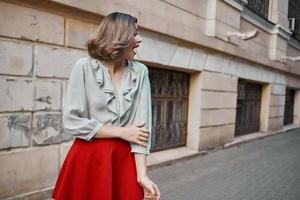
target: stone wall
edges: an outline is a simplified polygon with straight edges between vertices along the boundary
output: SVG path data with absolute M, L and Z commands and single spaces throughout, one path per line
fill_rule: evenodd
M 285 98 L 285 85 L 275 84 L 271 84 L 270 98 L 269 125 L 269 131 L 275 131 L 283 127 L 284 112 Z
M 68 78 L 75 60 L 87 55 L 85 43 L 89 36 L 96 28 L 103 16 L 115 10 L 127 12 L 138 17 L 140 33 L 143 41 L 137 55 L 137 59 L 150 66 L 188 72 L 191 76 L 189 101 L 187 147 L 197 151 L 221 145 L 234 139 L 234 132 L 238 78 L 259 82 L 264 85 L 262 111 L 263 109 L 261 131 L 267 133 L 282 128 L 285 88 L 287 86 L 297 89 L 295 102 L 295 124 L 300 126 L 300 108 L 299 104 L 300 92 L 299 65 L 294 62 L 282 63 L 277 61 L 281 53 L 296 56 L 300 51 L 299 45 L 287 40 L 242 15 L 242 7 L 230 0 L 181 1 L 177 0 L 150 1 L 146 0 L 113 1 L 95 0 L 83 1 L 55 0 L 47 1 L 27 0 L 8 0 L 0 2 L 0 150 L 0 199 L 14 198 L 12 199 L 46 199 L 49 195 L 73 138 L 62 131 L 62 117 L 63 101 L 67 86 Z M 261 32 L 255 39 L 246 41 L 234 39 L 226 43 L 226 31 L 247 31 L 256 28 Z M 279 18 L 282 19 L 284 12 L 282 11 Z M 275 47 L 271 42 L 274 37 Z M 272 19 L 277 20 L 275 14 Z
M 201 88 L 201 111 L 200 142 L 200 151 L 211 147 L 215 147 L 224 144 L 233 140 L 234 134 L 236 115 L 237 88 L 238 80 L 236 76 L 229 75 L 215 72 L 203 71 L 201 74 L 202 81 Z
M 96 28 L 95 24 L 77 20 L 67 16 L 55 14 L 34 8 L 4 2 L 0 2 L 0 74 L 0 146 L 0 162 L 1 166 L 0 173 L 0 199 L 22 195 L 40 199 L 43 190 L 47 191 L 52 188 L 67 151 L 73 138 L 62 131 L 62 116 L 61 112 L 68 79 L 72 67 L 76 59 L 87 55 L 84 44 L 89 34 Z M 36 191 L 40 195 L 33 195 Z

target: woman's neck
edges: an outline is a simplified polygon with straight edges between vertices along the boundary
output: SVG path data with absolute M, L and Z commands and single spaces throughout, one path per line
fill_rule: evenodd
M 126 60 L 122 59 L 118 59 L 120 60 L 106 61 L 102 61 L 102 62 L 105 66 L 106 67 L 107 67 L 110 73 L 114 74 L 120 70 L 122 70 L 122 67 L 126 66 Z

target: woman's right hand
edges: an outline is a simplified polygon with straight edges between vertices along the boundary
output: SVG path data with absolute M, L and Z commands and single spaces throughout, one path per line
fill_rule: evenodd
M 120 134 L 120 138 L 129 142 L 131 142 L 135 143 L 144 147 L 147 147 L 147 142 L 149 138 L 149 131 L 145 128 L 144 127 L 145 122 L 140 122 L 123 128 L 122 134 Z

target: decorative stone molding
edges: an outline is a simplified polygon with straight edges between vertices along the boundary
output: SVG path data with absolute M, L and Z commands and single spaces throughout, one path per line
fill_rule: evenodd
M 230 32 L 234 32 L 239 31 L 240 25 L 240 12 L 242 11 L 242 7 L 239 4 L 229 0 L 225 1 L 213 0 L 209 0 L 207 2 L 206 30 L 206 35 L 219 38 L 220 39 L 233 44 L 238 45 L 239 43 L 239 39 L 237 38 L 230 38 L 230 40 L 228 40 L 227 33 Z M 226 5 L 231 5 L 229 6 Z

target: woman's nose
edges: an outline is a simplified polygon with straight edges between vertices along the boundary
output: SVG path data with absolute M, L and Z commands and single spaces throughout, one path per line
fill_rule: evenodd
M 136 38 L 136 40 L 138 44 L 142 42 L 140 35 L 137 35 Z

